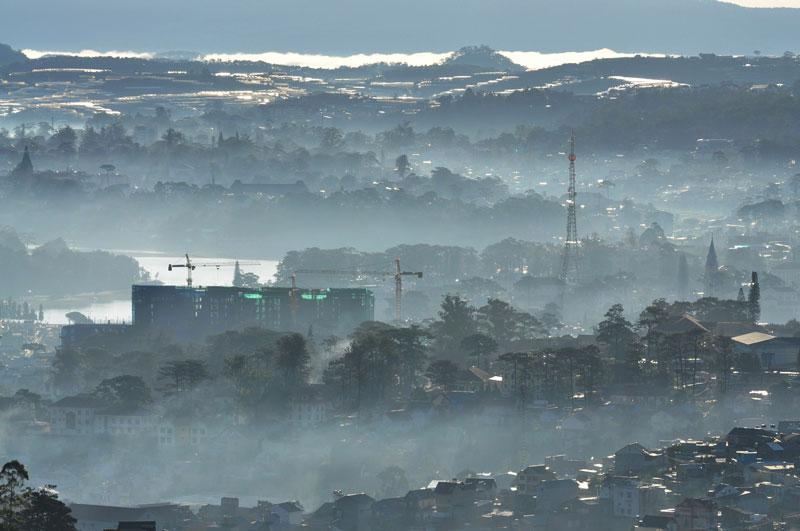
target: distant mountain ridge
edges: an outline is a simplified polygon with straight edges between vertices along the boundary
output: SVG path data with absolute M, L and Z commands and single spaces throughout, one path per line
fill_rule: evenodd
M 223 5 L 209 0 L 141 0 L 137 2 L 109 3 L 105 0 L 84 0 L 80 2 L 49 2 L 46 10 L 28 10 L 21 0 L 10 0 L 4 12 L 15 14 L 0 22 L 0 34 L 7 43 L 34 49 L 197 50 L 202 53 L 275 51 L 337 55 L 452 50 L 466 42 L 485 42 L 500 50 L 575 51 L 608 48 L 623 52 L 695 54 L 702 52 L 743 54 L 756 50 L 776 54 L 797 47 L 796 29 L 800 24 L 800 9 L 764 9 L 746 8 L 713 0 L 543 0 L 405 0 L 401 5 L 369 0 L 306 0 L 294 2 L 231 0 Z M 70 20 L 69 41 L 64 38 L 64 20 Z
M 463 47 L 457 51 L 450 57 L 443 62 L 443 64 L 462 65 L 476 66 L 499 71 L 524 70 L 524 68 L 487 46 L 483 45 L 481 46 L 469 46 Z
M 11 64 L 18 62 L 26 61 L 27 57 L 23 53 L 18 50 L 13 49 L 10 45 L 0 43 L 0 66 Z

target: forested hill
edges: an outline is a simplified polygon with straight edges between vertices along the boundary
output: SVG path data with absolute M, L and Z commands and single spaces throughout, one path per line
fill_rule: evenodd
M 0 43 L 0 66 L 27 61 L 27 57 L 19 51 L 14 49 L 9 45 Z
M 135 76 L 142 73 L 164 75 L 177 71 L 187 72 L 189 77 L 209 82 L 231 82 L 210 77 L 214 72 L 279 72 L 302 76 L 327 78 L 360 77 L 380 79 L 387 81 L 420 81 L 444 76 L 469 75 L 486 70 L 488 57 L 495 70 L 511 72 L 514 76 L 486 88 L 495 91 L 543 86 L 570 78 L 572 84 L 561 89 L 581 91 L 575 82 L 618 76 L 667 80 L 694 85 L 728 82 L 736 84 L 790 84 L 800 78 L 800 63 L 797 56 L 789 54 L 777 56 L 726 56 L 710 54 L 687 56 L 649 57 L 643 56 L 601 59 L 529 71 L 490 50 L 482 58 L 479 54 L 457 55 L 453 60 L 426 66 L 413 66 L 381 63 L 356 67 L 346 67 L 334 69 L 318 69 L 250 61 L 220 62 L 193 61 L 182 59 L 160 59 L 96 57 L 48 56 L 32 60 L 0 43 L 0 77 L 4 74 L 66 68 L 90 69 L 107 71 L 105 75 L 121 75 Z

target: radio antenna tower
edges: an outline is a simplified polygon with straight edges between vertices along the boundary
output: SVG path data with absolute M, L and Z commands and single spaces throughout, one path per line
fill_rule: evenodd
M 579 281 L 578 247 L 579 243 L 577 234 L 576 217 L 576 183 L 575 162 L 576 158 L 575 151 L 575 134 L 573 130 L 569 140 L 570 152 L 568 156 L 569 162 L 569 182 L 567 202 L 568 215 L 567 218 L 567 233 L 565 243 L 562 266 L 561 278 L 567 286 L 575 286 Z

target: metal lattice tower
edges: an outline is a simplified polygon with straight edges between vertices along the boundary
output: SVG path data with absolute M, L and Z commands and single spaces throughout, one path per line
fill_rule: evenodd
M 568 158 L 569 160 L 569 182 L 567 202 L 568 215 L 567 224 L 567 233 L 565 243 L 562 266 L 561 279 L 569 286 L 575 286 L 578 282 L 579 276 L 578 253 L 579 240 L 577 235 L 576 214 L 576 181 L 575 162 L 576 158 L 575 151 L 575 134 L 573 130 L 569 141 L 570 151 Z

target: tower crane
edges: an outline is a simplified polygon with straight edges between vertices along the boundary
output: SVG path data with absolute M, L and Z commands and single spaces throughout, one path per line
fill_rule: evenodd
M 196 263 L 192 262 L 188 254 L 185 254 L 186 263 L 170 264 L 168 266 L 168 271 L 172 271 L 175 268 L 187 268 L 187 287 L 192 287 L 192 271 L 197 267 L 215 267 L 218 269 L 221 267 L 235 266 L 237 262 L 240 265 L 258 265 L 261 263 L 256 261 L 238 261 L 216 262 L 208 262 Z
M 395 260 L 396 266 L 396 271 L 359 271 L 355 270 L 351 271 L 341 270 L 318 270 L 304 269 L 296 270 L 292 276 L 292 299 L 294 299 L 297 290 L 296 285 L 296 274 L 319 274 L 372 276 L 385 278 L 386 277 L 394 277 L 395 281 L 395 307 L 396 321 L 398 325 L 402 323 L 402 280 L 404 276 L 416 276 L 419 278 L 423 278 L 423 272 L 402 271 L 399 258 Z

